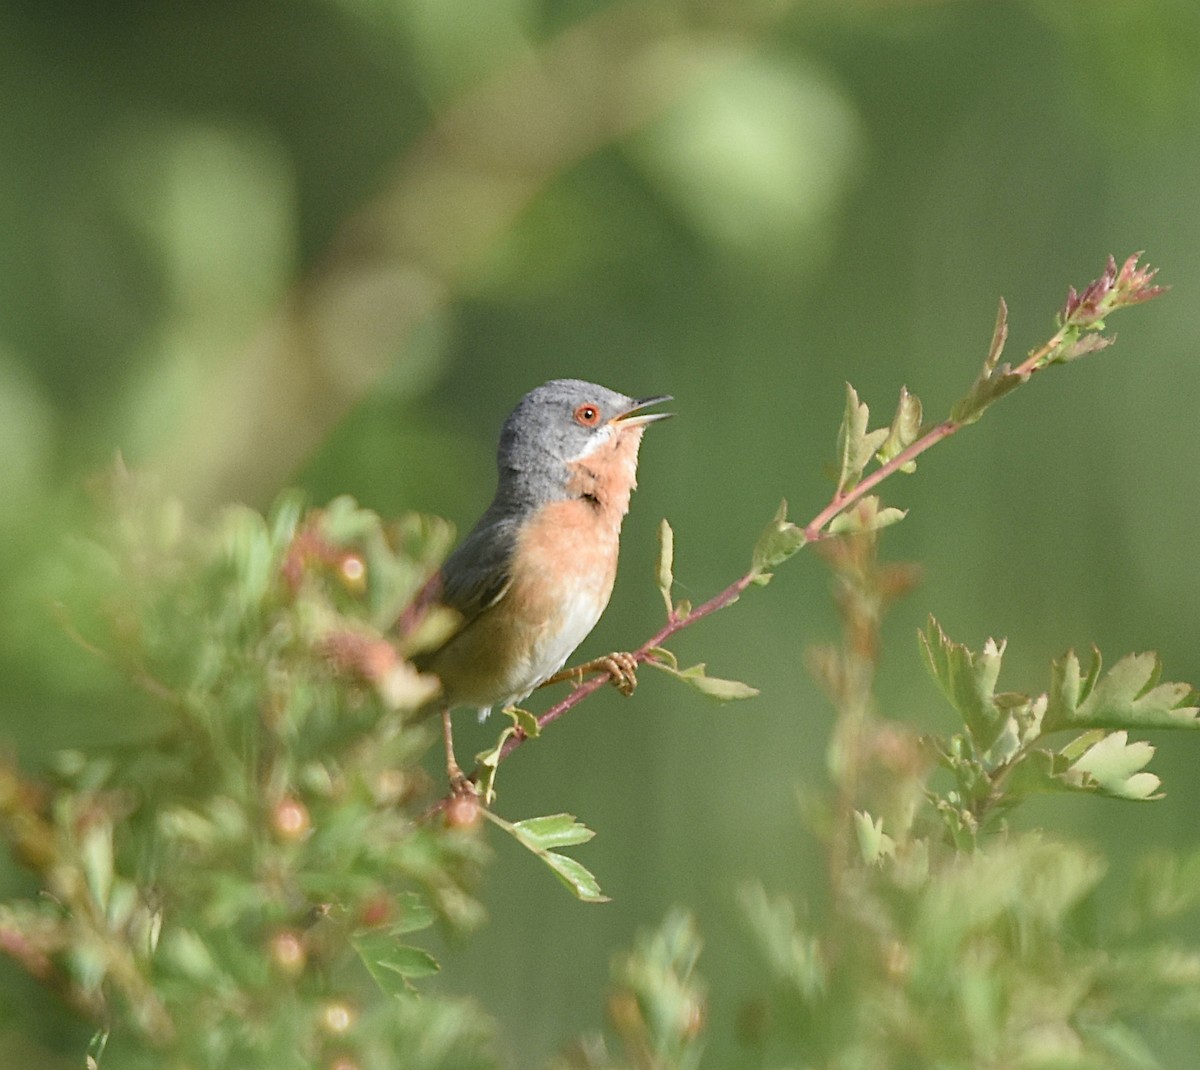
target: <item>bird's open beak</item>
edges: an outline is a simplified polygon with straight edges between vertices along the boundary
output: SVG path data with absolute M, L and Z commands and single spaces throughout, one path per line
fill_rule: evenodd
M 672 395 L 661 395 L 635 401 L 629 409 L 613 417 L 609 422 L 624 427 L 643 425 L 668 418 L 675 414 L 667 412 L 643 413 L 640 411 L 653 405 L 672 400 Z

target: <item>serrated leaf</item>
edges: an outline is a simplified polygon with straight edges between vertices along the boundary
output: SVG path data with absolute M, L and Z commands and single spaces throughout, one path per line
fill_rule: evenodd
M 555 852 L 546 852 L 540 857 L 573 893 L 582 901 L 598 903 L 609 902 L 610 898 L 603 894 L 594 875 L 575 859 Z
M 1005 646 L 1003 640 L 999 644 L 989 638 L 982 652 L 976 654 L 963 645 L 950 641 L 936 620 L 931 616 L 926 630 L 920 634 L 921 647 L 927 667 L 939 684 L 951 704 L 959 713 L 979 749 L 986 750 L 995 740 L 1003 724 L 995 698 L 995 690 Z
M 595 834 L 593 830 L 578 822 L 574 816 L 568 813 L 557 814 L 527 819 L 513 823 L 513 831 L 525 845 L 535 849 L 548 849 L 582 844 L 592 839 Z
M 1064 758 L 1049 751 L 1039 749 L 1026 753 L 1014 766 L 1004 782 L 1004 794 L 1012 801 L 1035 793 L 1079 791 L 1082 785 L 1064 778 L 1071 764 Z
M 898 455 L 916 440 L 919 435 L 923 418 L 921 401 L 909 392 L 906 386 L 902 386 L 896 412 L 886 439 L 876 455 L 880 463 L 886 463 Z M 907 474 L 915 471 L 916 462 L 910 461 L 899 469 Z
M 854 487 L 859 481 L 866 465 L 888 437 L 889 429 L 868 430 L 869 407 L 861 401 L 852 385 L 846 383 L 846 406 L 838 437 L 839 467 L 838 494 L 844 493 Z
M 406 996 L 413 991 L 411 980 L 431 975 L 440 971 L 440 965 L 428 952 L 416 947 L 400 943 L 390 934 L 370 932 L 355 935 L 351 939 L 351 943 L 363 964 L 381 990 L 392 997 Z
M 768 576 L 770 570 L 776 567 L 803 547 L 806 541 L 803 531 L 799 527 L 787 520 L 787 502 L 783 499 L 771 522 L 767 526 L 758 539 L 752 555 L 752 571 L 760 576 Z
M 508 833 L 545 863 L 580 901 L 597 903 L 610 901 L 602 893 L 594 875 L 576 860 L 548 849 L 552 847 L 567 846 L 584 843 L 595 834 L 569 814 L 556 814 L 511 823 L 486 809 L 483 814 L 493 823 Z
M 702 693 L 720 701 L 728 701 L 752 698 L 760 693 L 758 689 L 739 681 L 707 676 L 705 663 L 699 663 L 682 670 L 658 661 L 649 661 L 645 663 L 683 681 Z
M 1090 732 L 1057 753 L 1039 749 L 1025 753 L 1003 782 L 1007 806 L 1019 799 L 1032 794 L 1049 792 L 1099 794 L 1138 800 L 1151 798 L 1159 786 L 1159 777 L 1139 771 L 1149 758 L 1137 749 L 1122 759 L 1127 763 L 1124 776 L 1111 775 L 1117 770 L 1115 765 L 1111 770 L 1104 760 L 1106 747 L 1116 749 L 1120 741 L 1112 741 L 1113 737 L 1101 732 Z M 1093 774 L 1093 766 L 1103 767 L 1104 776 L 1098 777 Z
M 665 518 L 661 520 L 659 533 L 660 549 L 656 572 L 656 583 L 663 598 L 668 616 L 672 614 L 674 608 L 671 593 L 673 585 L 673 530 Z
M 1053 664 L 1050 701 L 1045 724 L 1046 732 L 1067 728 L 1137 729 L 1200 728 L 1200 707 L 1194 706 L 1195 694 L 1190 684 L 1176 682 L 1160 683 L 1161 663 L 1154 653 L 1128 655 L 1101 676 L 1099 655 L 1094 653 L 1092 666 L 1086 678 L 1081 678 L 1078 662 L 1072 651 Z
M 1162 782 L 1156 775 L 1142 771 L 1152 758 L 1155 748 L 1149 743 L 1142 741 L 1129 742 L 1126 731 L 1116 731 L 1105 735 L 1072 764 L 1071 772 L 1087 774 L 1095 781 L 1103 793 L 1116 797 L 1140 801 L 1159 797 L 1157 792 Z

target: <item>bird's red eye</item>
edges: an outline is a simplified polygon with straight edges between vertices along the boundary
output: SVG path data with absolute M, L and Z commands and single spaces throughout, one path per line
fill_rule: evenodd
M 600 410 L 594 405 L 585 403 L 577 407 L 574 413 L 574 417 L 577 423 L 585 427 L 594 427 L 599 423 L 600 417 Z

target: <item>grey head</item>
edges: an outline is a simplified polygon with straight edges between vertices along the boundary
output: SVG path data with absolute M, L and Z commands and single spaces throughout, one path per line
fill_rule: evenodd
M 627 430 L 667 417 L 669 413 L 643 414 L 642 409 L 669 398 L 662 396 L 638 400 L 582 380 L 563 379 L 547 382 L 524 396 L 503 425 L 497 454 L 498 488 L 489 507 L 442 567 L 443 599 L 471 621 L 503 595 L 510 580 L 511 556 L 523 524 L 530 511 L 551 501 L 568 497 L 569 465 Z
M 626 429 L 665 419 L 670 413 L 642 413 L 643 408 L 670 399 L 667 395 L 636 399 L 596 384 L 576 379 L 559 379 L 546 382 L 523 397 L 504 423 L 500 437 L 497 456 L 499 482 L 497 500 L 535 504 L 557 497 L 565 486 L 569 464 L 578 461 Z

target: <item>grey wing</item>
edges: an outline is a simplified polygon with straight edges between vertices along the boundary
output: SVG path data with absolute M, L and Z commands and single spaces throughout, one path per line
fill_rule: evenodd
M 516 524 L 507 518 L 492 522 L 486 514 L 442 566 L 442 600 L 463 615 L 464 625 L 503 598 L 511 585 L 511 559 L 516 540 Z

